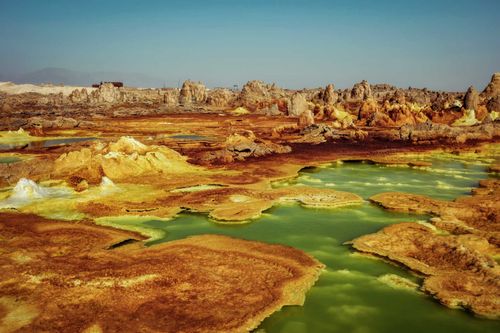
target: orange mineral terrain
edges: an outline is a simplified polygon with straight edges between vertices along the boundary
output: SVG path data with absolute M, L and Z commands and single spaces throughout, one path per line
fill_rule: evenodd
M 1 332 L 108 332 L 129 331 L 152 332 L 246 332 L 252 330 L 266 317 L 283 306 L 303 304 L 306 292 L 316 281 L 323 267 L 318 261 L 302 252 L 289 247 L 242 240 L 216 235 L 198 236 L 145 248 L 139 234 L 102 227 L 83 221 L 78 223 L 44 219 L 30 215 L 4 213 L 0 215 L 1 251 L 0 313 L 2 318 L 0 325 Z
M 322 263 L 329 252 L 308 247 L 296 239 L 314 229 L 318 240 L 327 232 L 316 228 L 314 216 L 352 211 L 351 221 L 368 218 L 364 211 L 379 205 L 389 211 L 433 215 L 427 223 L 406 222 L 378 228 L 329 241 L 352 244 L 349 260 L 356 260 L 355 251 L 380 257 L 408 268 L 418 279 L 399 283 L 435 298 L 448 307 L 460 307 L 483 317 L 496 319 L 500 315 L 498 277 L 498 179 L 484 180 L 472 195 L 449 201 L 395 190 L 366 197 L 362 189 L 378 181 L 381 186 L 403 186 L 391 181 L 391 171 L 403 169 L 420 174 L 448 171 L 434 167 L 434 157 L 480 160 L 480 175 L 498 175 L 499 103 L 500 76 L 497 72 L 482 94 L 471 88 L 465 93 L 447 93 L 413 88 L 403 89 L 361 81 L 351 89 L 322 88 L 298 91 L 281 88 L 258 81 L 250 81 L 240 90 L 208 89 L 201 83 L 186 81 L 181 89 L 138 89 L 105 83 L 93 88 L 0 84 L 0 105 L 5 116 L 0 121 L 0 265 L 0 332 L 249 332 L 286 305 L 303 306 L 308 291 L 326 269 L 324 281 L 349 270 L 333 269 Z M 303 173 L 332 169 L 332 163 L 374 167 L 388 173 L 373 179 L 355 174 L 345 183 L 353 186 L 338 189 L 341 178 L 325 182 Z M 169 240 L 168 224 L 187 216 L 206 219 L 200 230 L 219 228 Z M 286 206 L 304 215 L 302 232 L 287 234 L 286 225 L 295 217 L 274 215 Z M 245 225 L 270 223 L 260 219 L 274 219 L 286 226 L 280 235 L 271 228 L 267 233 L 245 234 Z M 376 281 L 402 281 L 390 274 Z M 167 232 L 150 227 L 160 220 Z M 436 184 L 447 190 L 452 187 L 437 180 Z M 460 172 L 455 179 L 467 179 Z M 235 233 L 238 237 L 216 234 Z M 296 243 L 298 248 L 281 244 Z

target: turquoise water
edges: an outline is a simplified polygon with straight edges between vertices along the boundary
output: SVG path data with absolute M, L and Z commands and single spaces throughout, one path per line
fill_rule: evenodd
M 286 333 L 309 332 L 384 332 L 500 332 L 500 321 L 480 319 L 460 310 L 452 310 L 440 305 L 430 297 L 415 290 L 395 289 L 378 280 L 381 275 L 394 274 L 418 283 L 420 279 L 397 266 L 353 252 L 345 242 L 362 235 L 374 232 L 394 222 L 424 220 L 429 217 L 387 212 L 365 201 L 362 205 L 332 210 L 304 208 L 298 205 L 281 206 L 270 209 L 260 218 L 246 225 L 222 225 L 214 223 L 203 214 L 183 214 L 171 221 L 148 221 L 141 224 L 145 227 L 164 230 L 166 236 L 150 245 L 198 234 L 223 234 L 245 239 L 284 244 L 304 250 L 328 266 L 317 283 L 308 293 L 304 307 L 294 306 L 286 307 L 265 320 L 256 331 Z M 362 163 L 333 164 L 319 168 L 304 170 L 296 180 L 287 183 L 304 184 L 354 192 L 365 198 L 382 191 L 405 191 L 430 195 L 436 198 L 449 199 L 468 193 L 482 179 L 489 177 L 486 164 L 479 161 L 463 161 L 434 158 L 432 167 L 427 169 L 391 167 Z M 287 186 L 283 182 L 275 186 Z

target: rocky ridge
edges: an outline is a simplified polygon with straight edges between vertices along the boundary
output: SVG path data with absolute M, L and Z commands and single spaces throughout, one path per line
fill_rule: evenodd
M 267 84 L 261 81 L 250 81 L 239 91 L 224 88 L 208 89 L 201 82 L 185 81 L 181 89 L 136 89 L 124 87 L 115 87 L 111 84 L 105 83 L 96 88 L 78 88 L 69 93 L 67 89 L 54 88 L 54 93 L 48 88 L 34 92 L 13 93 L 12 85 L 0 85 L 0 108 L 7 116 L 0 119 L 0 128 L 14 130 L 22 127 L 43 133 L 44 129 L 58 128 L 62 129 L 81 128 L 91 128 L 95 119 L 105 117 L 140 117 L 175 112 L 212 112 L 241 115 L 241 111 L 233 114 L 233 110 L 243 110 L 247 113 L 280 116 L 297 117 L 302 128 L 315 124 L 330 127 L 334 130 L 340 128 L 383 128 L 383 133 L 373 132 L 372 138 L 382 138 L 390 140 L 409 140 L 417 143 L 456 137 L 458 142 L 471 139 L 495 136 L 497 132 L 495 125 L 488 127 L 499 118 L 500 106 L 500 73 L 495 73 L 482 93 L 478 93 L 474 87 L 470 87 L 466 93 L 440 92 L 414 88 L 402 89 L 385 84 L 371 85 L 366 81 L 357 82 L 351 89 L 336 90 L 332 83 L 324 88 L 297 90 L 282 89 L 274 84 Z

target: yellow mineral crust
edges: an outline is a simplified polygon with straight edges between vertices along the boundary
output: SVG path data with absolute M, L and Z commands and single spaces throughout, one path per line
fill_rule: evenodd
M 32 135 L 20 128 L 19 130 L 15 131 L 0 131 L 0 144 L 26 144 L 30 142 L 39 140 L 44 138 L 30 136 Z
M 222 221 L 244 221 L 260 217 L 262 212 L 277 204 L 284 202 L 297 202 L 306 207 L 329 208 L 334 208 L 363 203 L 362 198 L 352 193 L 338 191 L 327 189 L 321 189 L 304 186 L 290 187 L 279 189 L 252 189 L 241 187 L 222 187 L 190 192 L 165 192 L 156 196 L 153 200 L 147 200 L 132 202 L 128 200 L 117 200 L 112 195 L 98 200 L 83 202 L 78 205 L 78 210 L 93 217 L 97 217 L 117 215 L 152 215 L 160 217 L 171 217 L 182 210 L 186 210 L 195 212 L 208 213 L 212 219 Z
M 20 179 L 14 189 L 4 191 L 0 196 L 0 208 L 10 209 L 15 208 L 25 213 L 32 213 L 49 218 L 66 219 L 81 219 L 87 216 L 92 218 L 129 215 L 171 218 L 183 210 L 206 213 L 215 221 L 247 221 L 259 217 L 262 212 L 277 204 L 289 201 L 297 202 L 305 207 L 332 208 L 361 203 L 362 198 L 354 194 L 326 189 L 320 189 L 303 186 L 272 189 L 270 183 L 271 179 L 296 174 L 300 167 L 295 165 L 286 165 L 276 171 L 271 171 L 254 179 L 243 170 L 208 169 L 188 163 L 186 157 L 171 149 L 164 146 L 146 145 L 130 137 L 121 137 L 118 141 L 109 143 L 97 142 L 88 147 L 62 154 L 54 161 L 50 178 L 60 180 L 58 186 L 44 185 L 25 178 Z M 237 146 L 249 139 L 242 135 L 234 135 L 227 139 Z M 27 197 L 24 192 L 16 196 L 18 186 L 41 194 L 33 198 Z M 253 136 L 253 132 L 247 131 L 247 135 Z M 72 187 L 65 186 L 62 180 Z
M 54 177 L 62 177 L 77 176 L 94 183 L 100 181 L 101 177 L 105 176 L 115 181 L 119 181 L 130 180 L 131 178 L 145 176 L 176 176 L 182 174 L 202 172 L 202 169 L 187 162 L 187 158 L 173 150 L 164 146 L 147 146 L 131 137 L 122 137 L 116 142 L 105 144 L 101 142 L 95 143 L 92 147 L 66 153 L 62 154 L 54 163 Z
M 229 112 L 229 113 L 237 116 L 249 114 L 250 112 L 245 108 L 240 106 L 230 111 Z
M 319 208 L 335 208 L 353 205 L 357 205 L 362 203 L 363 199 L 359 196 L 355 194 L 347 192 L 303 186 L 291 186 L 285 188 L 274 190 L 273 193 L 279 196 L 279 201 L 295 201 L 306 207 Z
M 0 332 L 24 331 L 65 332 L 249 332 L 265 318 L 286 305 L 302 305 L 306 292 L 316 281 L 324 266 L 318 261 L 301 251 L 289 247 L 242 240 L 216 235 L 203 235 L 144 248 L 138 234 L 94 225 L 83 221 L 79 223 L 48 220 L 31 215 L 19 214 L 0 214 L 0 225 L 2 235 L 0 263 L 2 267 L 0 283 Z M 31 260 L 18 261 L 19 253 Z

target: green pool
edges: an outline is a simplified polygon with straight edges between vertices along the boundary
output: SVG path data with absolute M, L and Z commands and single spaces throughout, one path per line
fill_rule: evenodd
M 418 283 L 420 279 L 394 265 L 355 253 L 343 243 L 361 235 L 374 232 L 389 224 L 404 221 L 424 220 L 428 217 L 387 212 L 366 202 L 359 206 L 332 210 L 303 208 L 297 205 L 281 206 L 268 210 L 263 217 L 249 224 L 228 226 L 213 223 L 203 214 L 182 214 L 173 221 L 149 221 L 141 223 L 143 227 L 161 229 L 166 233 L 164 238 L 150 243 L 150 245 L 198 234 L 223 234 L 246 239 L 285 244 L 304 250 L 326 264 L 327 268 L 317 283 L 309 292 L 304 307 L 286 307 L 264 321 L 256 331 L 289 333 L 304 332 L 378 332 L 382 333 L 397 332 L 500 332 L 500 322 L 477 318 L 461 310 L 452 310 L 440 305 L 429 296 L 414 290 L 394 288 L 380 281 L 379 277 L 388 274 L 395 274 Z M 318 168 L 304 170 L 295 180 L 275 184 L 275 186 L 286 186 L 290 184 L 303 184 L 353 192 L 365 198 L 384 191 L 404 191 L 429 195 L 436 198 L 450 200 L 460 195 L 468 194 L 480 179 L 495 176 L 487 173 L 488 161 L 478 159 L 462 160 L 446 157 L 433 157 L 433 167 L 421 168 L 393 167 L 362 163 L 336 163 Z
M 13 163 L 21 161 L 21 158 L 14 156 L 0 156 L 0 163 Z

